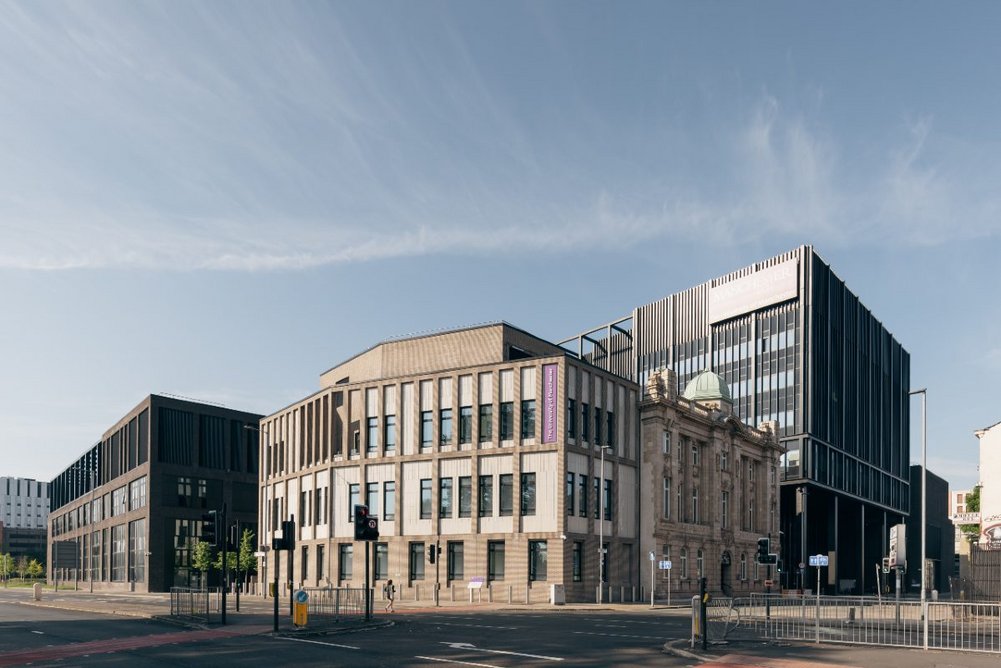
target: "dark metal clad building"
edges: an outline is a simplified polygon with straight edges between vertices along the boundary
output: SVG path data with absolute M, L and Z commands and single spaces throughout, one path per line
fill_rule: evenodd
M 629 316 L 563 341 L 562 345 L 596 365 L 645 385 L 650 372 L 669 367 L 677 373 L 679 393 L 701 371 L 709 368 L 723 377 L 731 389 L 735 413 L 748 425 L 776 420 L 785 453 L 780 474 L 782 484 L 779 525 L 759 527 L 782 544 L 782 586 L 791 588 L 816 586 L 802 580 L 799 564 L 815 554 L 830 555 L 831 568 L 825 592 L 875 592 L 875 565 L 886 553 L 889 527 L 902 521 L 909 509 L 909 354 L 810 246 L 803 246 L 635 309 Z

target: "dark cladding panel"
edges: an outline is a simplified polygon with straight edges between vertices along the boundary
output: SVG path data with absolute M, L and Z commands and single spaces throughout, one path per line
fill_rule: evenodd
M 191 465 L 193 459 L 192 454 L 194 447 L 194 413 L 165 407 L 160 407 L 158 417 L 158 439 L 159 461 L 163 463 L 186 465 Z

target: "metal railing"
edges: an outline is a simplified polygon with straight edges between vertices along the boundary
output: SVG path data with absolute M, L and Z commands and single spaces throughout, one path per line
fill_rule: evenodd
M 221 589 L 217 587 L 208 589 L 197 589 L 185 587 L 171 587 L 170 592 L 170 615 L 207 623 L 211 622 L 212 613 L 219 613 L 221 609 Z
M 354 618 L 365 615 L 365 600 L 366 590 L 362 588 L 303 588 L 309 597 L 307 602 L 309 621 L 309 625 L 320 625 L 326 623 L 335 623 L 349 617 Z M 371 598 L 372 593 L 370 589 L 368 593 Z
M 921 602 L 909 599 L 899 600 L 869 597 L 803 596 L 754 595 L 746 598 L 734 599 L 732 603 L 739 625 L 759 637 L 820 642 L 1001 653 L 1001 604 L 942 602 L 926 602 L 924 615 Z M 710 616 L 710 639 L 713 630 Z

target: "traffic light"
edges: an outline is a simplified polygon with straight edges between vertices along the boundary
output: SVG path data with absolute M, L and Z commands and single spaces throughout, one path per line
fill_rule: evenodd
M 208 513 L 202 514 L 201 541 L 209 544 L 213 546 L 217 546 L 220 539 L 219 515 L 214 509 Z
M 354 506 L 354 518 L 355 540 L 372 541 L 379 539 L 378 518 L 369 514 L 369 506 L 359 504 Z
M 770 563 L 770 559 L 769 555 L 770 551 L 770 539 L 767 537 L 760 537 L 757 542 L 757 548 L 756 559 L 757 563 L 762 564 Z
M 428 545 L 428 556 L 430 564 L 435 564 L 436 560 L 436 545 Z
M 283 545 L 282 549 L 293 551 L 295 547 L 295 521 L 284 521 L 281 523 L 282 527 L 282 545 Z

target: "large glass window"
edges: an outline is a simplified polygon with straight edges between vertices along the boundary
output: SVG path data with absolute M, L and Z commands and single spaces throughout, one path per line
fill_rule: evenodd
M 389 571 L 389 555 L 388 544 L 383 542 L 375 543 L 375 579 L 380 580 L 387 579 Z
M 578 515 L 586 518 L 588 510 L 588 476 L 584 474 L 578 474 L 578 488 L 579 492 L 578 499 Z
M 432 479 L 420 479 L 420 515 L 421 519 L 432 519 Z
M 574 582 L 580 582 L 582 578 L 583 547 L 583 543 L 579 541 L 575 541 L 573 544 L 572 557 L 572 578 Z
M 128 528 L 129 551 L 130 555 L 129 564 L 129 581 L 134 582 L 145 583 L 146 546 L 145 523 L 145 519 L 140 519 L 129 523 Z
M 610 410 L 606 415 L 606 425 L 607 435 L 606 444 L 615 447 L 615 424 L 614 415 Z
M 425 576 L 425 542 L 411 542 L 409 545 L 409 578 L 411 581 L 418 580 L 423 580 Z
M 575 474 L 569 471 L 566 475 L 566 485 L 565 494 L 566 514 L 571 517 L 575 511 Z
M 500 437 L 501 441 L 513 439 L 514 428 L 513 402 L 502 402 L 500 405 Z
M 479 516 L 491 516 L 493 513 L 493 477 L 489 475 L 481 475 L 479 479 L 478 512 Z
M 324 550 L 325 546 L 319 543 L 316 547 L 316 572 L 317 582 L 321 582 L 325 577 L 325 569 Z
M 385 451 L 388 453 L 395 452 L 396 446 L 396 415 L 385 415 Z
M 421 411 L 421 448 L 428 448 L 432 446 L 433 432 L 433 415 L 432 411 Z
M 340 580 L 348 580 L 352 579 L 353 563 L 353 544 L 347 543 L 339 545 L 338 575 Z
M 442 518 L 451 518 L 453 515 L 453 478 L 441 478 L 439 481 L 440 485 L 439 494 L 439 516 Z
M 125 524 L 112 526 L 112 548 L 111 555 L 112 559 L 111 572 L 111 580 L 118 582 L 125 581 L 126 577 L 127 555 L 126 530 L 127 528 Z
M 535 437 L 536 400 L 523 400 L 521 403 L 521 439 L 531 439 Z
M 471 517 L 472 493 L 472 485 L 470 476 L 459 477 L 459 508 L 458 517 Z
M 124 486 L 116 489 L 112 492 L 112 515 L 117 516 L 123 514 L 127 511 L 127 487 Z
M 504 541 L 488 541 L 488 581 L 504 580 L 505 558 L 505 545 Z
M 577 424 L 576 401 L 573 399 L 567 399 L 567 407 L 566 426 L 567 438 L 572 439 L 576 437 L 576 422 Z
M 464 406 L 460 408 L 459 435 L 459 444 L 467 444 L 472 442 L 472 406 Z
M 135 510 L 146 506 L 147 494 L 146 484 L 147 478 L 144 476 L 133 481 L 129 484 L 130 492 L 130 510 Z
M 525 516 L 535 515 L 536 511 L 536 473 L 532 472 L 526 472 L 521 474 L 521 514 Z
M 448 580 L 462 580 L 464 577 L 464 543 L 461 541 L 449 541 L 447 544 L 447 576 Z
M 602 431 L 602 419 L 601 421 L 602 413 L 601 407 L 595 406 L 593 411 L 594 415 L 594 422 L 593 443 L 598 446 L 601 443 Z
M 451 408 L 440 409 L 440 444 L 449 444 L 452 442 L 453 412 Z
M 492 424 L 493 408 L 492 404 L 481 404 L 479 407 L 479 425 L 478 429 L 480 442 L 486 442 L 492 440 Z
M 378 517 L 380 516 L 379 508 L 380 486 L 379 482 L 368 482 L 366 485 L 366 503 L 369 508 L 369 514 Z
M 395 481 L 388 481 L 384 483 L 383 499 L 384 503 L 384 511 L 383 520 L 391 520 L 395 519 L 395 500 L 396 494 L 395 485 Z
M 587 441 L 589 440 L 590 412 L 590 408 L 588 404 L 582 402 L 581 419 L 581 436 L 582 440 Z
M 543 581 L 547 579 L 547 560 L 548 556 L 547 549 L 547 541 L 542 540 L 536 541 L 529 541 L 529 552 L 528 556 L 529 564 L 529 579 L 532 581 Z
M 349 521 L 354 522 L 354 506 L 360 504 L 360 485 L 356 483 L 349 484 L 348 515 Z
M 508 516 L 512 515 L 513 509 L 513 474 L 499 474 L 500 509 L 499 516 Z
M 375 453 L 378 451 L 379 441 L 378 436 L 379 434 L 378 417 L 367 417 L 367 433 L 366 437 L 367 453 Z

